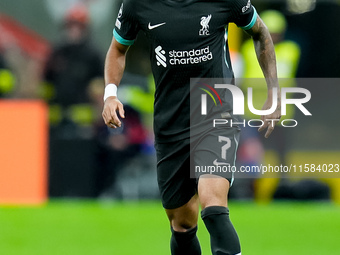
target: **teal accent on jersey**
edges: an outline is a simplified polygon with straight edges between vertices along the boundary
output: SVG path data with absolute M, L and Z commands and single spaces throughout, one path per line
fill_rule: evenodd
M 258 15 L 256 10 L 253 6 L 254 12 L 251 22 L 246 26 L 240 27 L 240 28 L 244 30 L 248 30 L 252 28 L 254 25 L 257 19 L 257 17 Z
M 125 39 L 119 35 L 115 29 L 114 28 L 113 33 L 114 37 L 118 43 L 128 46 L 132 46 L 130 45 L 134 44 L 134 40 L 129 40 Z

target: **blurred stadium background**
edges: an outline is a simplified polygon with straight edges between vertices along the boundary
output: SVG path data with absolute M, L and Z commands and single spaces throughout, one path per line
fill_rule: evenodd
M 128 119 L 124 121 L 124 128 L 109 133 L 101 119 L 103 87 L 102 67 L 107 49 L 112 38 L 112 31 L 121 0 L 0 0 L 0 254 L 8 255 L 51 254 L 169 254 L 168 244 L 170 229 L 159 199 L 156 177 L 152 130 L 153 84 L 149 62 L 148 46 L 144 34 L 140 33 L 135 45 L 129 50 L 126 70 L 119 93 L 126 107 Z M 284 41 L 293 43 L 299 51 L 283 50 L 282 55 L 290 57 L 294 71 L 285 78 L 313 78 L 296 82 L 311 91 L 312 99 L 306 106 L 314 116 L 306 118 L 297 110 L 294 117 L 300 125 L 278 136 L 277 141 L 268 143 L 245 131 L 244 147 L 240 149 L 240 164 L 254 165 L 261 164 L 340 164 L 339 108 L 340 46 L 340 33 L 336 31 L 340 24 L 340 2 L 336 0 L 252 0 L 259 13 L 269 9 L 280 11 L 287 23 L 272 27 L 275 34 L 284 33 Z M 340 173 L 313 178 L 296 178 L 290 175 L 259 176 L 238 180 L 231 191 L 231 216 L 240 236 L 244 254 L 340 254 L 338 240 L 340 225 Z M 230 26 L 232 59 L 237 77 L 247 77 L 246 34 L 234 26 Z M 199 233 L 204 254 L 209 254 L 209 237 L 200 221 Z M 81 43 L 91 41 L 82 48 L 70 40 L 77 34 L 85 33 Z M 86 52 L 87 58 L 74 57 L 73 52 Z M 285 137 L 283 148 L 280 138 Z

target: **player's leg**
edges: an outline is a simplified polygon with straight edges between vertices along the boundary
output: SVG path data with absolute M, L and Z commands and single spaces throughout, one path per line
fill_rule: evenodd
M 215 176 L 216 177 L 208 176 L 200 176 L 198 187 L 198 191 L 202 207 L 201 216 L 210 234 L 211 244 L 211 248 L 213 255 L 220 255 L 225 254 L 232 255 L 241 253 L 241 251 L 239 239 L 235 229 L 232 224 L 229 217 L 229 213 L 227 196 L 229 188 L 229 181 L 223 177 Z
M 200 245 L 196 234 L 197 230 L 197 222 L 198 218 L 199 204 L 197 195 L 193 196 L 189 202 L 182 206 L 178 208 L 174 209 L 165 209 L 170 222 L 172 234 L 170 246 L 171 248 L 171 254 L 176 255 L 201 255 L 201 250 Z
M 199 202 L 196 194 L 197 192 L 197 185 L 195 179 L 190 179 L 189 171 L 188 170 L 190 166 L 190 141 L 188 139 L 164 144 L 158 143 L 156 145 L 157 159 L 157 177 L 163 205 L 165 209 L 170 222 L 172 234 L 170 243 L 172 255 L 201 255 L 201 250 L 200 245 L 196 235 L 198 214 L 199 210 Z
M 198 196 L 196 195 L 191 198 L 189 202 L 182 206 L 178 208 L 174 209 L 165 209 L 167 215 L 169 219 L 171 227 L 177 232 L 185 232 L 189 229 L 191 229 L 197 226 L 198 215 L 199 209 L 199 205 Z
M 204 174 L 199 176 L 198 187 L 198 193 L 202 208 L 201 216 L 210 234 L 211 244 L 211 248 L 213 255 L 221 255 L 226 254 L 231 255 L 240 254 L 241 250 L 238 236 L 229 218 L 228 199 L 228 192 L 234 174 L 230 171 L 217 172 L 218 167 L 225 166 L 234 166 L 238 144 L 239 131 L 235 129 L 229 129 L 227 130 L 216 130 L 209 133 L 204 138 L 200 140 L 195 149 L 194 160 L 195 164 L 201 166 L 211 166 L 211 170 L 214 166 L 216 171 L 211 174 Z

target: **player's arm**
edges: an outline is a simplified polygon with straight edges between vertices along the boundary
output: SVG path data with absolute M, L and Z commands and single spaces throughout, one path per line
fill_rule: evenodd
M 262 109 L 265 110 L 271 108 L 273 101 L 273 89 L 276 88 L 278 101 L 277 104 L 277 108 L 272 114 L 260 117 L 264 121 L 264 125 L 260 127 L 259 131 L 267 130 L 265 136 L 267 139 L 274 129 L 273 122 L 268 120 L 276 119 L 280 119 L 281 115 L 281 104 L 280 89 L 277 76 L 276 58 L 275 53 L 273 42 L 269 32 L 266 26 L 263 22 L 259 16 L 258 16 L 255 23 L 251 29 L 245 31 L 252 36 L 258 61 L 260 65 L 266 80 L 268 91 L 267 99 Z
M 118 86 L 122 78 L 124 71 L 125 67 L 126 53 L 129 47 L 125 45 L 119 43 L 113 38 L 110 46 L 106 56 L 105 65 L 105 82 L 106 86 L 109 84 L 114 84 Z M 121 118 L 125 118 L 124 113 L 123 105 L 116 96 L 110 96 L 105 99 L 102 116 L 106 125 L 111 128 L 116 128 L 121 126 L 121 122 L 117 115 L 117 110 Z

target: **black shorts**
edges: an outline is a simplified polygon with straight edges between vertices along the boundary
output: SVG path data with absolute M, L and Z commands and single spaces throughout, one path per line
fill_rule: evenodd
M 221 176 L 227 179 L 232 185 L 233 179 L 233 171 L 217 171 L 218 169 L 235 167 L 235 163 L 240 131 L 235 128 L 229 128 L 227 129 L 215 129 L 199 136 L 189 139 L 190 138 L 177 141 L 164 143 L 155 143 L 157 155 L 157 176 L 163 207 L 167 209 L 174 209 L 180 207 L 188 202 L 197 192 L 197 185 L 199 177 L 204 174 L 212 174 Z

